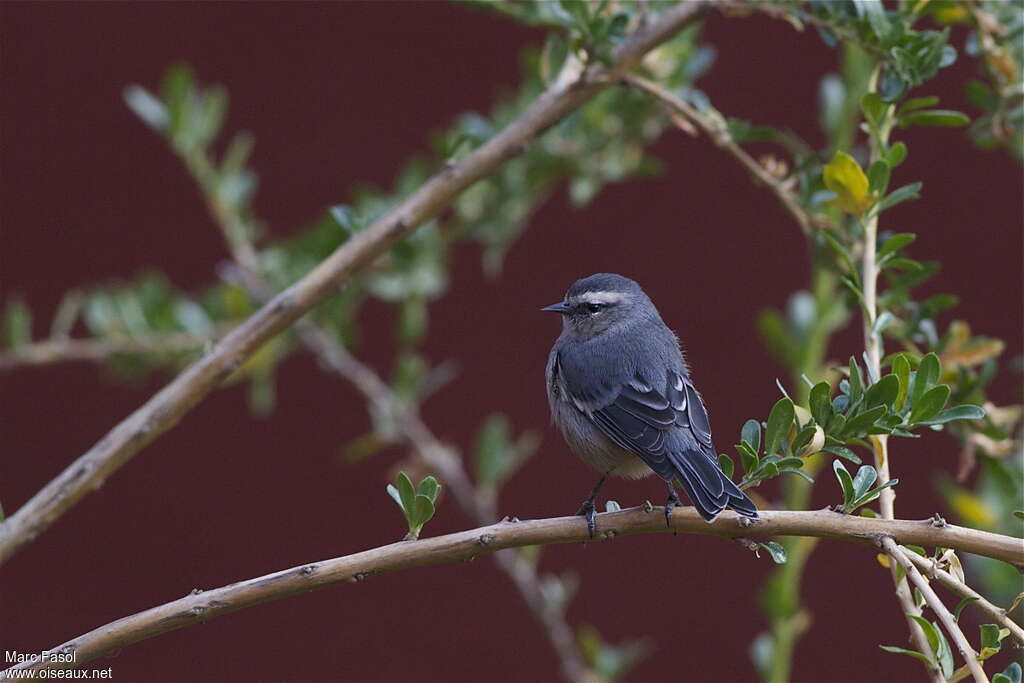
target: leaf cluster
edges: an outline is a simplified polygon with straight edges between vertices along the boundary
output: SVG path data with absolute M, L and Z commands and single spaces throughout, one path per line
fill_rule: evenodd
M 404 540 L 413 540 L 418 539 L 423 527 L 435 515 L 435 506 L 442 487 L 433 476 L 426 476 L 415 488 L 405 472 L 399 472 L 396 477 L 395 483 L 387 485 L 386 490 L 388 494 L 400 508 L 408 524 L 408 533 Z

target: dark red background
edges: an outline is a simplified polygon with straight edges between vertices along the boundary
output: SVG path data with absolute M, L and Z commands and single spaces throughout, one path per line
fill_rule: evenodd
M 226 84 L 233 100 L 227 128 L 254 132 L 261 189 L 255 205 L 275 237 L 292 233 L 361 181 L 387 186 L 402 161 L 458 112 L 487 109 L 495 93 L 518 83 L 520 49 L 542 36 L 505 19 L 447 4 L 0 4 L 0 142 L 2 296 L 23 295 L 37 313 L 40 336 L 63 291 L 159 267 L 186 289 L 208 283 L 225 250 L 180 162 L 121 104 L 121 88 L 132 81 L 155 87 L 168 65 L 186 59 L 205 81 Z M 433 307 L 427 352 L 433 360 L 459 359 L 463 373 L 424 412 L 440 435 L 466 448 L 484 415 L 505 410 L 517 427 L 545 430 L 541 450 L 506 487 L 500 511 L 526 518 L 571 513 L 595 478 L 549 430 L 540 374 L 557 322 L 534 312 L 579 276 L 608 269 L 638 277 L 684 341 L 724 449 L 747 417 L 764 416 L 777 395 L 773 379 L 784 374 L 755 337 L 753 319 L 761 306 L 778 306 L 807 279 L 803 240 L 771 196 L 708 142 L 673 132 L 655 146 L 668 171 L 659 178 L 610 186 L 586 211 L 572 211 L 563 192 L 542 209 L 510 254 L 501 280 L 484 280 L 475 247 L 458 249 L 451 294 Z M 249 416 L 241 388 L 219 391 L 0 570 L 0 649 L 35 652 L 114 619 L 189 592 L 394 541 L 403 531 L 399 514 L 382 489 L 397 451 L 350 467 L 338 457 L 340 446 L 369 427 L 364 407 L 354 392 L 299 354 L 281 368 L 277 411 L 267 420 Z M 507 579 L 484 558 L 470 564 L 419 569 L 273 603 L 138 644 L 94 665 L 113 668 L 115 680 L 549 680 L 558 677 L 553 653 Z M 583 585 L 568 614 L 573 625 L 596 624 L 610 641 L 645 636 L 656 648 L 630 680 L 753 680 L 747 645 L 766 626 L 754 597 L 771 564 L 716 538 L 662 535 L 547 548 L 543 569 L 579 573 Z M 1002 152 L 977 153 L 959 131 L 928 129 L 903 133 L 911 154 L 893 182 L 924 179 L 924 199 L 887 214 L 885 228 L 921 233 L 913 255 L 943 260 L 944 271 L 929 291 L 955 291 L 976 331 L 1008 340 L 1008 358 L 1022 351 L 1020 168 Z M 3 375 L 4 456 L 0 462 L 0 497 L 8 514 L 156 390 L 163 379 L 132 387 L 110 382 L 92 365 L 69 365 Z M 805 593 L 815 626 L 802 643 L 795 680 L 907 679 L 921 676 L 917 662 L 880 652 L 878 643 L 906 643 L 888 575 L 862 547 L 826 542 L 810 563 Z M 802 36 L 780 21 L 712 18 L 705 36 L 719 48 L 719 61 L 702 84 L 720 110 L 762 122 L 787 125 L 819 143 L 815 101 L 818 81 L 837 59 L 812 32 Z M 899 515 L 918 519 L 945 508 L 932 492 L 931 472 L 956 470 L 956 447 L 941 435 L 895 446 Z M 963 106 L 959 85 L 979 67 L 963 58 L 931 87 L 950 106 Z M 663 496 L 660 483 L 614 481 L 606 493 L 626 505 Z M 449 499 L 427 529 L 431 536 L 467 527 L 467 522 Z M 384 309 L 373 307 L 364 316 L 368 338 L 389 338 Z M 383 371 L 390 359 L 384 342 L 359 352 Z M 997 385 L 996 400 L 1013 401 L 1017 379 L 1007 374 Z M 832 348 L 838 359 L 856 351 L 858 337 L 851 332 Z M 815 506 L 835 502 L 835 483 L 826 480 L 816 493 Z

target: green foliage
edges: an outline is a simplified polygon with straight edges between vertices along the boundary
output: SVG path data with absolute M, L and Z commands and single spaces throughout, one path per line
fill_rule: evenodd
M 961 420 L 982 420 L 986 414 L 978 405 L 964 404 L 946 408 L 951 391 L 950 386 L 940 383 L 941 365 L 937 355 L 932 353 L 915 360 L 917 371 L 911 371 L 911 359 L 902 354 L 893 358 L 893 371 L 868 384 L 858 363 L 851 356 L 846 379 L 839 383 L 839 394 L 832 398 L 832 387 L 826 380 L 813 385 L 809 391 L 806 408 L 797 409 L 788 397 L 779 399 L 765 423 L 764 452 L 760 451 L 761 423 L 749 419 L 743 426 L 740 442 L 736 446 L 745 475 L 740 485 L 745 488 L 757 485 L 782 473 L 788 473 L 814 480 L 803 468 L 807 456 L 823 451 L 859 464 L 861 459 L 847 446 L 863 446 L 874 435 L 914 436 L 914 430 L 926 427 L 939 430 L 946 424 Z M 873 467 L 863 466 L 853 478 L 838 460 L 833 465 L 844 491 L 843 511 L 848 513 L 877 498 L 881 489 L 896 484 L 893 480 L 876 489 L 869 488 L 877 475 Z
M 539 435 L 529 430 L 514 440 L 511 437 L 511 427 L 507 416 L 500 414 L 491 414 L 480 426 L 477 437 L 474 461 L 476 479 L 480 485 L 490 488 L 500 488 L 536 450 L 540 442 Z
M 628 671 L 649 654 L 651 647 L 647 642 L 634 640 L 615 645 L 608 644 L 596 629 L 590 626 L 580 627 L 577 637 L 579 645 L 587 665 L 605 680 L 614 681 L 625 675 Z
M 833 460 L 833 469 L 841 486 L 843 495 L 843 503 L 838 509 L 845 514 L 849 514 L 855 511 L 859 507 L 877 499 L 883 489 L 897 485 L 899 479 L 891 479 L 875 488 L 871 488 L 877 478 L 877 473 L 874 467 L 867 465 L 861 466 L 856 475 L 852 478 L 840 460 Z
M 1022 677 L 1022 666 L 1017 662 L 1012 662 L 1003 672 L 995 674 L 992 679 L 992 683 L 1021 683 Z
M 386 488 L 388 495 L 392 498 L 402 511 L 408 525 L 408 533 L 404 540 L 413 540 L 418 539 L 423 527 L 435 515 L 435 506 L 442 487 L 433 476 L 426 476 L 415 488 L 405 472 L 399 472 L 394 484 L 388 484 Z

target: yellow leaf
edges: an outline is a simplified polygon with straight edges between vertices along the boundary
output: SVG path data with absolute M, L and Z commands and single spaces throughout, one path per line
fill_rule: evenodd
M 958 516 L 971 526 L 982 528 L 990 528 L 998 518 L 992 508 L 971 492 L 960 490 L 956 490 L 951 494 L 950 503 Z
M 867 177 L 855 159 L 845 152 L 838 151 L 831 162 L 825 166 L 823 177 L 826 187 L 838 196 L 834 201 L 835 205 L 842 210 L 857 216 L 863 214 L 875 201 L 875 195 L 868 192 L 869 184 Z
M 880 565 L 886 568 L 890 568 L 891 565 L 889 556 L 885 554 L 879 553 L 876 557 Z

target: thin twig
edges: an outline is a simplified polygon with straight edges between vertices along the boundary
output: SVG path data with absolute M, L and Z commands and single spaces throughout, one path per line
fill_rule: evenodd
M 790 4 L 774 4 L 770 2 L 760 2 L 752 3 L 745 0 L 726 0 L 718 6 L 726 16 L 735 15 L 744 16 L 756 11 L 772 18 L 785 21 L 799 31 L 803 30 L 803 24 L 809 24 L 833 34 L 836 38 L 845 42 L 857 45 L 866 52 L 882 60 L 888 60 L 892 58 L 882 47 L 866 43 L 853 31 L 828 20 L 802 10 Z
M 717 146 L 731 155 L 757 179 L 771 189 L 786 209 L 797 221 L 805 235 L 810 235 L 814 229 L 827 224 L 823 219 L 809 214 L 800 204 L 795 194 L 778 178 L 774 176 L 740 146 L 730 135 L 724 120 L 720 121 L 706 115 L 698 109 L 670 92 L 658 84 L 635 74 L 627 74 L 624 80 L 656 98 L 671 110 L 700 128 Z
M 668 9 L 646 27 L 636 32 L 616 49 L 611 66 L 596 65 L 567 74 L 553 82 L 507 127 L 459 162 L 439 170 L 417 190 L 349 240 L 305 276 L 279 294 L 219 342 L 210 351 L 109 432 L 0 525 L 0 564 L 6 562 L 16 551 L 43 532 L 89 492 L 98 489 L 105 480 L 143 448 L 170 429 L 260 347 L 330 295 L 395 243 L 446 208 L 459 193 L 523 150 L 528 143 L 599 92 L 617 82 L 643 58 L 645 54 L 700 17 L 707 2 L 685 2 Z
M 0 371 L 8 371 L 27 366 L 37 366 L 77 361 L 102 362 L 121 355 L 150 355 L 173 354 L 200 350 L 230 329 L 231 325 L 220 325 L 207 337 L 183 331 L 157 332 L 135 335 L 114 336 L 105 338 L 54 339 L 32 343 L 0 351 Z
M 467 476 L 460 457 L 437 438 L 414 410 L 405 404 L 375 372 L 350 354 L 327 333 L 312 323 L 302 320 L 298 328 L 300 339 L 333 371 L 348 380 L 371 402 L 384 408 L 395 420 L 401 433 L 420 458 L 440 476 L 464 511 L 479 524 L 488 524 L 497 517 L 492 505 L 485 503 Z M 570 681 L 583 680 L 588 670 L 574 638 L 572 630 L 559 613 L 548 608 L 542 594 L 536 568 L 518 554 L 498 553 L 494 558 L 501 570 L 512 580 L 526 604 L 543 626 L 548 638 L 559 657 L 565 678 Z
M 983 596 L 949 572 L 935 565 L 933 561 L 903 547 L 904 553 L 916 566 L 918 570 L 926 574 L 928 578 L 936 581 L 962 598 L 971 598 L 970 606 L 977 609 L 1000 626 L 1009 630 L 1011 635 L 1024 646 L 1024 629 L 1007 615 L 1005 610 L 990 602 Z
M 879 542 L 883 549 L 898 563 L 904 568 L 907 576 L 922 594 L 926 602 L 938 618 L 944 629 L 951 637 L 977 683 L 989 683 L 989 680 L 977 658 L 977 654 L 972 647 L 953 616 L 918 570 L 914 563 L 908 558 L 908 553 L 903 551 L 892 538 L 882 537 Z
M 400 433 L 423 461 L 440 476 L 466 514 L 478 524 L 488 525 L 498 518 L 492 501 L 486 503 L 466 473 L 459 455 L 441 442 L 421 419 L 417 411 L 408 405 L 369 367 L 359 361 L 329 333 L 309 318 L 296 321 L 295 328 L 300 340 L 317 358 L 324 368 L 349 382 L 359 390 L 369 402 L 383 409 L 394 419 Z M 565 679 L 572 682 L 593 679 L 571 629 L 559 611 L 548 609 L 541 590 L 536 568 L 516 552 L 494 554 L 496 563 L 515 585 L 525 603 L 541 624 L 558 657 Z M 195 165 L 207 163 L 205 157 L 194 157 L 187 166 L 207 200 L 211 215 L 223 236 L 238 267 L 245 287 L 262 303 L 271 298 L 273 291 L 254 245 L 247 237 L 248 231 L 245 219 L 231 206 L 222 205 L 198 172 Z
M 354 583 L 379 574 L 416 567 L 464 561 L 505 548 L 589 541 L 586 520 L 574 516 L 526 521 L 504 521 L 488 526 L 432 538 L 394 543 L 355 554 L 296 567 L 208 591 L 195 591 L 184 598 L 117 620 L 57 646 L 48 652 L 75 652 L 75 662 L 53 662 L 45 657 L 13 667 L 0 680 L 10 679 L 11 671 L 77 667 L 95 658 L 156 635 L 198 623 L 253 605 L 339 583 Z M 715 535 L 730 538 L 751 538 L 788 535 L 825 537 L 872 546 L 881 537 L 897 539 L 901 543 L 943 547 L 982 554 L 1024 567 L 1024 551 L 1018 539 L 951 525 L 935 526 L 930 521 L 886 520 L 844 515 L 827 510 L 811 511 L 761 511 L 758 520 L 750 520 L 727 510 L 711 523 L 704 522 L 692 506 L 673 510 L 671 530 L 660 510 L 644 506 L 597 515 L 598 539 L 607 540 L 624 535 L 673 532 Z

